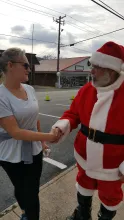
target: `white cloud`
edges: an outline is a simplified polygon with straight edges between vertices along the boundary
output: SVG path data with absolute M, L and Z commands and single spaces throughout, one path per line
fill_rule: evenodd
M 12 26 L 11 31 L 12 33 L 19 34 L 24 33 L 26 29 L 25 28 L 25 27 L 21 25 L 17 25 L 13 27 Z

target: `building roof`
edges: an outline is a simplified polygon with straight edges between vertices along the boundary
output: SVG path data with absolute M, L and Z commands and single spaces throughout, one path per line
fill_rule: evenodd
M 35 65 L 35 71 L 38 72 L 56 72 L 57 70 L 57 59 L 53 59 L 49 60 L 42 60 L 40 61 L 40 65 Z M 75 57 L 73 58 L 64 58 L 60 59 L 59 68 L 60 71 L 64 70 L 71 66 L 84 60 L 90 57 Z
M 32 63 L 30 62 L 32 62 L 33 65 L 37 65 L 35 64 L 39 65 L 40 64 L 36 56 L 36 54 L 26 53 L 26 56 L 30 64 Z M 31 61 L 31 60 L 32 60 L 32 61 Z

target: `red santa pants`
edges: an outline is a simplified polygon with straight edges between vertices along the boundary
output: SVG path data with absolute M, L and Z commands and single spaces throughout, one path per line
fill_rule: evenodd
M 85 170 L 83 170 L 78 164 L 78 169 L 77 179 L 77 183 L 79 191 L 82 195 L 88 196 L 93 195 L 94 190 L 98 190 L 98 194 L 99 198 L 104 206 L 109 210 L 114 211 L 112 210 L 116 210 L 119 208 L 121 201 L 122 203 L 123 198 L 122 183 L 120 180 L 116 181 L 106 181 L 98 180 L 91 178 L 86 175 Z

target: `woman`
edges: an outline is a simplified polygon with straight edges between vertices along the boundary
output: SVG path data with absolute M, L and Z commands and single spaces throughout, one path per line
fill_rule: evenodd
M 28 81 L 28 76 L 30 71 L 30 67 L 24 51 L 20 49 L 16 48 L 11 48 L 5 51 L 4 51 L 0 60 L 0 69 L 4 72 L 5 78 L 4 83 L 0 87 L 0 152 L 0 162 L 3 168 L 8 175 L 14 186 L 15 192 L 15 196 L 22 211 L 21 220 L 39 220 L 39 199 L 38 195 L 39 191 L 39 185 L 42 168 L 42 148 L 46 148 L 44 141 L 52 142 L 57 140 L 57 136 L 53 130 L 49 133 L 44 133 L 40 132 L 40 126 L 38 118 L 38 102 L 36 98 L 34 89 L 30 86 L 22 83 Z

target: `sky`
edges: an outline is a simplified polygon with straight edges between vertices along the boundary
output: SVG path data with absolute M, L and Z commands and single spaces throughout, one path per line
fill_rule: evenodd
M 76 44 L 72 47 L 62 45 L 67 45 L 78 42 L 78 41 L 88 39 L 98 35 L 113 31 L 117 29 L 124 28 L 124 21 L 94 3 L 90 0 L 62 0 L 61 2 L 57 0 L 47 0 L 43 1 L 39 0 L 0 0 L 0 48 L 4 50 L 11 47 L 19 47 L 29 53 L 34 52 L 37 56 L 41 57 L 49 55 L 53 57 L 57 56 L 58 28 L 58 23 L 55 21 L 61 16 L 67 16 L 63 18 L 64 24 L 61 25 L 61 45 L 60 56 L 64 58 L 65 57 L 79 57 L 91 55 L 91 53 L 95 51 L 100 47 L 107 41 L 113 41 L 120 44 L 124 45 L 124 30 L 119 31 L 115 33 L 82 42 Z M 124 14 L 123 10 L 124 6 L 124 0 L 103 0 L 103 2 L 107 4 L 122 15 Z M 95 0 L 98 2 L 100 0 Z

